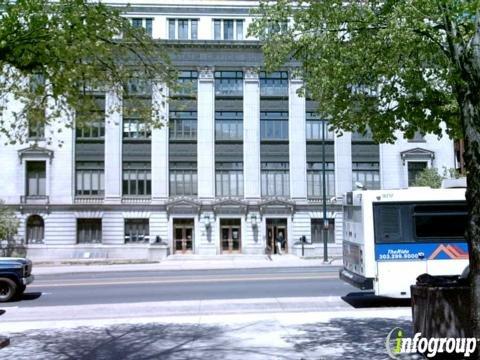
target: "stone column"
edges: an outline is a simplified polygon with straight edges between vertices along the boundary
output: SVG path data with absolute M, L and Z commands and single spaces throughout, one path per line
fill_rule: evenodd
M 122 192 L 122 103 L 121 90 L 118 86 L 107 91 L 105 99 L 105 115 L 106 119 L 105 124 L 105 197 L 106 202 L 121 202 Z
M 344 193 L 352 190 L 352 157 L 351 134 L 350 132 L 344 132 L 342 136 L 335 135 L 334 150 L 335 172 L 335 190 L 336 196 L 340 196 L 344 195 Z
M 290 197 L 293 199 L 305 199 L 307 196 L 306 159 L 306 104 L 305 97 L 300 97 L 297 92 L 303 84 L 302 80 L 294 75 L 290 75 L 289 86 L 289 158 L 290 180 Z
M 198 182 L 198 197 L 203 198 L 210 199 L 215 197 L 215 99 L 214 76 L 214 71 L 212 67 L 199 68 L 198 89 L 198 114 L 197 145 L 197 160 Z
M 152 202 L 160 202 L 166 200 L 169 196 L 169 151 L 168 102 L 168 90 L 165 84 L 159 81 L 155 81 L 152 85 L 152 111 L 153 121 L 164 125 L 160 128 L 152 128 L 152 135 L 151 168 L 152 170 Z
M 244 177 L 244 198 L 258 199 L 261 195 L 261 181 L 260 158 L 260 84 L 257 69 L 249 68 L 244 70 L 244 87 L 243 110 L 243 155 Z

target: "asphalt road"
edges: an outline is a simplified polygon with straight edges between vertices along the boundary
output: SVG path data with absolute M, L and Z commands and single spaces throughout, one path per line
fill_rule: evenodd
M 29 287 L 21 300 L 2 304 L 2 308 L 14 307 L 96 304 L 133 303 L 156 301 L 265 298 L 280 297 L 299 297 L 342 296 L 357 290 L 338 279 L 338 267 L 319 267 L 317 268 L 294 268 L 207 270 L 147 271 L 59 274 L 53 275 L 39 275 Z

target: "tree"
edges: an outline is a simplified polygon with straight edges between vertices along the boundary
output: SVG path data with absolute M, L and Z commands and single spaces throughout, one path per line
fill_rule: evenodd
M 5 251 L 7 256 L 10 255 L 10 247 L 14 239 L 14 235 L 16 235 L 19 224 L 19 221 L 12 210 L 8 207 L 4 205 L 4 201 L 0 200 L 0 242 L 2 242 L 1 247 Z
M 343 130 L 364 132 L 368 128 L 377 142 L 393 142 L 397 132 L 403 132 L 408 139 L 417 131 L 442 135 L 444 131 L 453 138 L 465 138 L 465 154 L 468 187 L 466 195 L 469 217 L 466 236 L 469 243 L 471 293 L 473 304 L 472 313 L 475 337 L 480 338 L 480 2 L 464 0 L 388 0 L 380 1 L 302 0 L 295 2 L 284 0 L 271 1 L 261 0 L 256 19 L 248 31 L 264 41 L 264 53 L 268 71 L 288 63 L 300 63 L 299 72 L 303 75 L 308 95 L 319 103 L 319 111 L 339 133 Z M 277 26 L 289 20 L 288 27 Z
M 80 126 L 88 120 L 88 114 L 95 110 L 96 105 L 93 97 L 87 96 L 94 90 L 107 90 L 117 87 L 128 93 L 128 83 L 133 79 L 138 81 L 159 80 L 173 87 L 174 74 L 164 46 L 154 40 L 141 28 L 133 27 L 129 20 L 121 16 L 121 11 L 100 3 L 83 0 L 59 0 L 54 2 L 47 0 L 0 0 L 0 104 L 0 130 L 10 143 L 25 142 L 27 125 L 43 126 L 59 119 L 66 127 Z M 152 109 L 144 109 L 150 113 L 143 116 L 155 126 L 161 126 L 164 119 L 158 114 L 152 117 Z M 16 99 L 22 106 L 10 106 L 15 110 L 7 111 L 9 103 L 13 104 Z M 77 116 L 72 116 L 74 109 Z
M 440 188 L 442 183 L 443 177 L 438 173 L 437 169 L 433 168 L 425 168 L 425 169 L 418 173 L 413 182 L 413 186 L 420 186 L 418 187 L 424 186 L 434 188 Z

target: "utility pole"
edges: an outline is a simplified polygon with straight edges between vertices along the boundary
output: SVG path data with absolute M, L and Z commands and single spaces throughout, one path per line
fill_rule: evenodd
M 324 262 L 328 262 L 328 233 L 329 223 L 327 217 L 326 191 L 326 155 L 325 146 L 326 126 L 326 122 L 323 118 L 322 123 L 322 180 L 323 194 L 322 198 L 323 202 L 323 236 L 324 254 L 323 259 L 324 257 Z

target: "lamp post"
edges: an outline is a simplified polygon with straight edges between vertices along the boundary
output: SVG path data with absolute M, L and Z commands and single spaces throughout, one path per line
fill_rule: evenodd
M 323 216 L 323 245 L 324 249 L 323 253 L 323 258 L 324 262 L 328 262 L 328 233 L 329 223 L 327 218 L 326 195 L 326 162 L 325 164 L 326 158 L 325 143 L 326 121 L 322 118 L 322 189 L 322 194 Z

